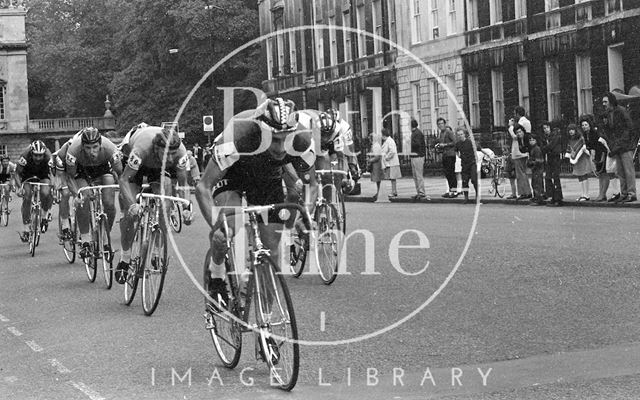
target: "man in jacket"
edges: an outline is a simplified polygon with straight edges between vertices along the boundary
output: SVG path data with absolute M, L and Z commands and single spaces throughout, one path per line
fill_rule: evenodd
M 422 131 L 418 127 L 418 122 L 412 118 L 411 123 L 411 162 L 413 178 L 417 193 L 412 199 L 417 200 L 422 199 L 426 197 L 425 192 L 424 179 L 423 175 L 424 171 L 424 162 L 426 154 L 426 145 Z

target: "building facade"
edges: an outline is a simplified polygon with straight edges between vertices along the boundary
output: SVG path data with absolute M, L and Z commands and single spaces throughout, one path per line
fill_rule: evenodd
M 626 94 L 632 86 L 640 83 L 640 0 L 468 0 L 467 8 L 466 46 L 462 53 L 464 74 L 465 110 L 475 131 L 493 133 L 493 142 L 504 140 L 504 135 L 495 132 L 504 132 L 515 105 L 524 106 L 536 131 L 540 132 L 540 124 L 544 121 L 556 121 L 563 126 L 576 121 L 583 114 L 597 114 L 602 111 L 600 98 L 610 90 L 618 89 Z

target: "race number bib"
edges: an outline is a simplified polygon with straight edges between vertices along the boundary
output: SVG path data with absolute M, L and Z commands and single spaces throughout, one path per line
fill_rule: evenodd
M 127 164 L 130 168 L 137 171 L 140 167 L 142 163 L 142 159 L 141 158 L 136 152 L 132 151 L 129 156 L 129 158 Z
M 337 152 L 343 152 L 345 146 L 344 141 L 342 138 L 342 136 L 338 136 L 334 141 L 334 150 Z
M 178 160 L 177 167 L 179 169 L 185 169 L 187 166 L 189 161 L 188 159 L 188 155 L 185 154 L 185 155 Z
M 67 153 L 66 158 L 66 162 L 67 166 L 75 166 L 76 162 L 76 157 L 69 153 Z
M 19 160 L 18 159 L 18 164 L 24 167 L 25 166 L 27 165 L 27 160 L 23 157 L 21 156 Z

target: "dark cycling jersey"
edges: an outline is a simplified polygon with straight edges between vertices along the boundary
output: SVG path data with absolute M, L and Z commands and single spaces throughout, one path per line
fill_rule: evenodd
M 17 165 L 17 173 L 23 181 L 24 180 L 32 177 L 36 177 L 41 180 L 49 178 L 49 162 L 51 159 L 51 153 L 47 148 L 43 160 L 38 163 L 35 162 L 30 147 L 23 152 L 19 159 Z
M 10 162 L 9 163 L 6 168 L 4 166 L 0 166 L 0 183 L 7 183 L 15 172 L 16 165 L 14 163 Z

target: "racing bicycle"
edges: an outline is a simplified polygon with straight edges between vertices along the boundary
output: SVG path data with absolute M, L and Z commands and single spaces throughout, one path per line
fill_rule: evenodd
M 12 199 L 10 194 L 11 186 L 10 184 L 5 183 L 0 185 L 0 224 L 6 227 L 8 224 L 10 211 L 8 207 L 9 203 Z
M 503 198 L 505 194 L 506 188 L 504 172 L 505 156 L 501 156 L 499 157 L 495 157 L 490 160 L 492 166 L 491 183 L 489 189 L 489 193 L 500 198 Z

